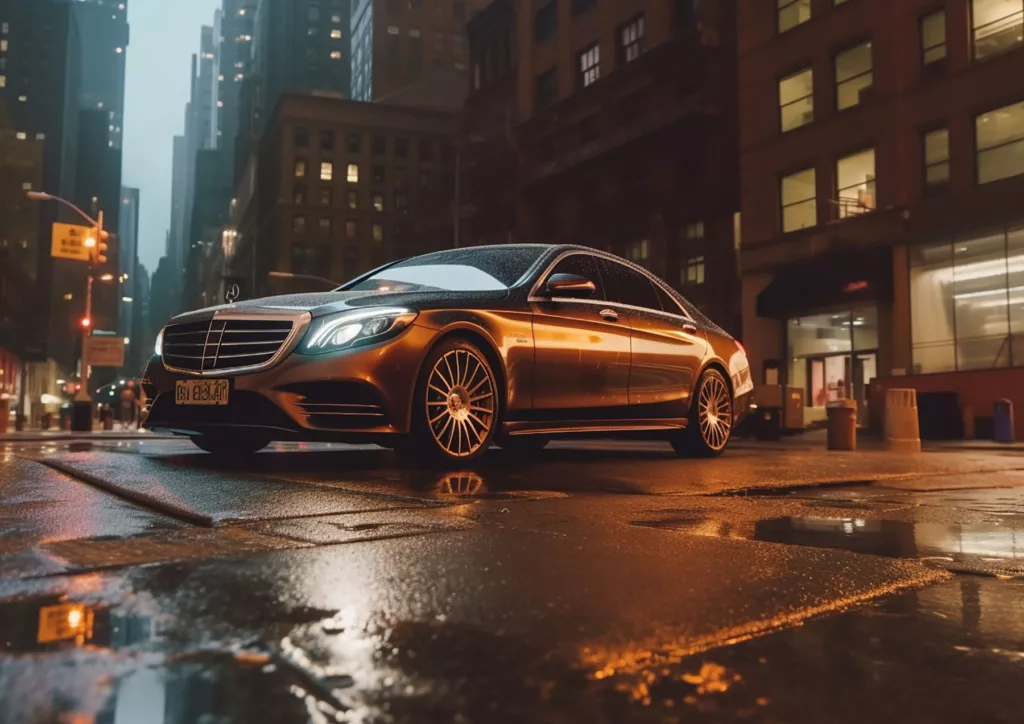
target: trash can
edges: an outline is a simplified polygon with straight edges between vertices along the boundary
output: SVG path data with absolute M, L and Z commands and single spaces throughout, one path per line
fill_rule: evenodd
M 77 432 L 91 432 L 93 428 L 93 405 L 91 401 L 75 401 L 72 406 L 71 423 L 71 430 Z
M 1015 436 L 1013 410 L 1013 404 L 1011 400 L 1007 399 L 1002 399 L 994 402 L 993 413 L 993 440 L 996 442 L 1007 443 L 1011 443 L 1015 442 Z
M 827 450 L 856 451 L 857 405 L 856 400 L 848 399 L 841 399 L 827 403 Z
M 888 389 L 886 393 L 885 414 L 885 429 L 886 447 L 890 452 L 911 453 L 917 453 L 921 452 L 920 433 L 916 389 Z

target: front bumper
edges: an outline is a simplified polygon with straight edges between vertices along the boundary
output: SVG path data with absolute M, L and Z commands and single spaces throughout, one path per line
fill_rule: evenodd
M 408 432 L 413 395 L 424 355 L 437 338 L 438 331 L 414 324 L 396 337 L 376 345 L 320 355 L 302 355 L 293 351 L 272 368 L 251 373 L 222 375 L 231 382 L 229 404 L 222 406 L 188 406 L 176 404 L 174 394 L 176 381 L 210 378 L 167 370 L 159 356 L 151 359 L 142 381 L 146 397 L 144 428 L 194 436 L 229 431 L 265 435 L 277 440 L 361 440 Z

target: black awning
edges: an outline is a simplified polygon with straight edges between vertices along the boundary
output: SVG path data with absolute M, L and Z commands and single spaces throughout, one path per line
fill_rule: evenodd
M 853 253 L 830 254 L 794 263 L 778 270 L 772 282 L 757 296 L 757 313 L 759 317 L 782 319 L 808 315 L 830 308 L 871 301 L 882 302 L 891 300 L 893 283 L 892 274 L 892 250 L 887 248 Z

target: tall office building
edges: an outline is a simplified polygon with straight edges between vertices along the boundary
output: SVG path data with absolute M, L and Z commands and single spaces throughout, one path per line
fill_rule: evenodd
M 350 26 L 352 54 L 351 63 L 352 99 L 368 101 L 380 100 L 439 72 L 461 84 L 464 93 L 468 85 L 468 50 L 465 33 L 466 25 L 470 18 L 489 4 L 491 0 L 455 0 L 451 2 L 386 2 L 382 0 L 353 0 Z
M 122 143 L 125 81 L 125 67 L 129 37 L 129 27 L 127 19 L 127 0 L 76 0 L 71 3 L 80 36 L 88 41 L 83 43 L 80 58 L 81 83 L 79 97 L 80 106 L 84 109 L 106 111 L 110 136 L 109 145 L 119 149 Z
M 224 160 L 233 175 L 235 141 L 239 126 L 240 103 L 243 85 L 252 69 L 252 52 L 257 0 L 224 0 L 221 12 L 218 58 L 219 66 L 217 90 L 219 104 L 217 116 L 217 148 L 225 150 Z

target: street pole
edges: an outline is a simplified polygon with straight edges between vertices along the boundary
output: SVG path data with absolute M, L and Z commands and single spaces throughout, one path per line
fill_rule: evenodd
M 462 145 L 460 139 L 456 139 L 456 144 L 455 165 L 456 163 L 455 174 L 454 203 L 454 248 L 459 248 L 460 244 L 461 198 L 461 151 Z

